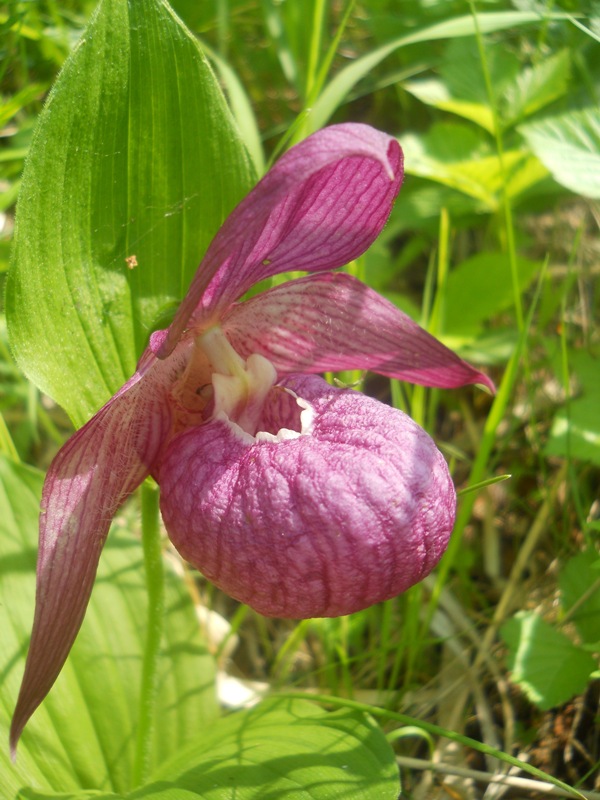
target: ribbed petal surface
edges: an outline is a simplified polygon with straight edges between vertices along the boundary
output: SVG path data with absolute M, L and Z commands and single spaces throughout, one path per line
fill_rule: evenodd
M 403 179 L 402 151 L 396 140 L 366 125 L 348 123 L 329 127 L 312 135 L 286 153 L 229 216 L 211 244 L 180 307 L 159 355 L 164 358 L 173 348 L 185 328 L 216 320 L 221 312 L 259 281 L 285 271 L 303 270 L 314 272 L 336 268 L 359 256 L 372 244 L 384 226 Z
M 428 386 L 451 388 L 474 383 L 485 385 L 493 392 L 495 387 L 488 377 L 464 361 L 423 329 L 393 304 L 356 279 L 343 273 L 325 273 L 287 282 L 240 304 L 232 306 L 223 319 L 223 328 L 237 352 L 246 357 L 251 353 L 260 353 L 270 360 L 279 371 L 315 373 L 348 369 L 361 369 Z
M 439 561 L 450 535 L 455 516 L 455 492 L 445 461 L 429 436 L 403 413 L 352 391 L 332 388 L 317 376 L 291 376 L 281 383 L 311 404 L 315 412 L 313 434 L 276 443 L 243 441 L 226 422 L 218 421 L 184 432 L 171 442 L 160 464 L 161 508 L 169 536 L 181 554 L 221 589 L 265 615 L 293 618 L 346 615 L 399 594 L 428 574 Z
M 14 755 L 17 741 L 28 719 L 49 691 L 64 663 L 82 622 L 95 578 L 99 557 L 114 514 L 124 500 L 147 476 L 170 427 L 170 413 L 165 400 L 164 386 L 168 385 L 177 357 L 168 365 L 157 362 L 149 349 L 143 356 L 136 374 L 88 423 L 72 436 L 56 456 L 47 473 L 41 504 L 35 616 L 24 676 L 11 728 L 11 747 Z

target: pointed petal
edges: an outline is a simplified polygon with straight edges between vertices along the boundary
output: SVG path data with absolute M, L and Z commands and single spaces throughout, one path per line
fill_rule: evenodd
M 19 737 L 28 719 L 47 694 L 61 670 L 82 622 L 92 588 L 99 558 L 112 518 L 120 504 L 146 477 L 170 426 L 169 413 L 160 390 L 166 370 L 153 369 L 142 380 L 139 372 L 83 427 L 71 437 L 56 456 L 48 471 L 42 495 L 35 613 L 31 640 L 22 684 L 11 728 L 10 741 L 13 758 Z M 147 350 L 140 364 L 149 371 L 151 356 Z
M 494 391 L 493 383 L 488 377 L 465 362 L 422 328 L 390 302 L 354 278 L 344 273 L 327 273 L 290 281 L 231 308 L 223 318 L 223 327 L 234 348 L 245 358 L 251 353 L 258 353 L 268 358 L 279 371 L 316 373 L 348 369 L 362 369 L 423 385 L 450 388 L 473 383 L 482 384 Z
M 217 319 L 220 312 L 259 281 L 285 271 L 300 270 L 315 272 L 339 267 L 357 257 L 371 245 L 385 224 L 403 179 L 402 152 L 396 140 L 368 126 L 359 124 L 342 124 L 319 131 L 287 152 L 230 215 L 211 244 L 169 331 L 169 335 L 159 354 L 162 359 L 171 351 L 186 327 Z

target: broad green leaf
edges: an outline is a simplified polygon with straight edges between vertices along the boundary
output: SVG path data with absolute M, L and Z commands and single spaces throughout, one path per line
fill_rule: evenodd
M 558 455 L 590 462 L 600 466 L 600 421 L 598 411 L 598 397 L 582 397 L 570 402 L 568 406 L 557 413 L 554 419 L 545 453 L 549 455 Z
M 8 278 L 7 311 L 11 340 L 19 365 L 35 384 L 61 404 L 79 426 L 129 377 L 156 321 L 180 302 L 200 259 L 223 219 L 254 182 L 253 170 L 216 81 L 196 43 L 164 0 L 102 0 L 79 44 L 65 65 L 40 118 L 25 170 L 18 209 L 14 262 Z
M 494 132 L 494 119 L 492 111 L 487 105 L 460 99 L 452 96 L 446 84 L 438 79 L 425 79 L 421 80 L 403 83 L 403 88 L 413 95 L 423 103 L 468 119 L 474 122 L 489 132 Z
M 181 788 L 174 784 L 171 785 L 165 782 L 160 783 L 147 786 L 134 795 L 128 797 L 150 800 L 198 800 L 199 797 L 204 797 L 204 795 L 200 796 L 197 792 Z M 230 791 L 228 796 L 232 796 Z M 112 800 L 112 798 L 107 798 L 107 800 Z
M 430 79 L 402 84 L 405 88 L 423 102 L 438 108 L 471 120 L 489 132 L 494 134 L 495 120 L 488 95 L 477 44 L 474 40 L 464 41 L 453 40 L 449 43 L 439 69 L 440 79 Z M 500 99 L 507 86 L 514 82 L 521 66 L 519 59 L 499 44 L 494 47 L 488 47 L 486 55 L 488 69 L 496 100 Z
M 570 616 L 584 642 L 591 644 L 600 643 L 600 554 L 591 549 L 578 554 L 569 560 L 561 571 L 559 583 L 562 596 L 562 605 L 567 612 L 576 606 Z
M 453 40 L 448 43 L 440 70 L 442 79 L 449 89 L 453 97 L 488 107 L 490 102 L 478 45 L 474 37 L 466 40 Z M 507 89 L 515 80 L 522 68 L 521 59 L 507 48 L 503 42 L 491 43 L 485 42 L 485 58 L 495 100 L 499 100 Z
M 531 67 L 522 68 L 520 59 L 498 45 L 487 48 L 487 60 L 501 127 L 506 128 L 519 122 L 564 95 L 567 90 L 570 71 L 570 55 L 568 50 L 564 50 Z M 494 116 L 490 106 L 478 52 L 474 43 L 471 47 L 455 41 L 449 45 L 439 69 L 440 77 L 405 82 L 402 87 L 426 104 L 471 120 L 489 132 L 494 133 Z
M 452 338 L 467 340 L 475 338 L 489 320 L 500 312 L 510 307 L 514 301 L 510 263 L 507 254 L 482 252 L 464 261 L 449 273 L 447 281 L 444 302 L 444 334 Z M 527 288 L 541 269 L 541 264 L 520 257 L 517 261 L 519 284 L 521 292 Z
M 82 629 L 68 660 L 52 691 L 28 724 L 19 747 L 16 765 L 10 763 L 7 745 L 0 747 L 0 796 L 4 800 L 15 800 L 20 787 L 27 786 L 43 792 L 71 792 L 80 797 L 85 789 L 122 792 L 130 790 L 139 704 L 140 673 L 146 623 L 146 595 L 141 550 L 138 537 L 132 531 L 136 526 L 137 515 L 127 506 L 116 522 L 102 556 L 98 576 Z M 20 682 L 33 614 L 38 510 L 43 475 L 0 457 L 0 725 L 0 741 L 8 742 L 8 729 Z M 160 691 L 152 759 L 153 768 L 175 754 L 202 727 L 210 726 L 217 714 L 214 684 L 214 666 L 201 638 L 193 605 L 178 578 L 167 568 L 167 617 L 160 670 Z
M 531 67 L 523 69 L 519 58 L 501 45 L 486 48 L 487 63 L 501 127 L 505 128 L 529 116 L 565 94 L 570 72 L 570 56 L 568 50 L 564 50 Z M 471 120 L 489 132 L 494 133 L 494 116 L 491 109 L 478 50 L 476 44 L 455 41 L 449 43 L 439 70 L 439 77 L 404 83 L 403 87 L 424 103 Z
M 512 680 L 520 686 L 532 702 L 542 709 L 546 710 L 559 705 L 585 690 L 590 676 L 596 665 L 594 658 L 588 653 L 578 647 L 566 636 L 550 625 L 534 612 L 519 612 L 501 628 L 501 634 L 509 649 L 508 664 L 512 674 Z
M 549 176 L 549 172 L 543 164 L 533 154 L 523 153 L 523 157 L 514 161 L 509 167 L 506 177 L 506 191 L 509 197 L 513 202 L 513 207 L 524 206 L 526 209 L 530 198 L 540 195 L 547 199 L 553 195 L 553 189 L 555 185 Z M 519 151 L 510 151 L 514 153 Z
M 413 158 L 422 153 L 443 164 L 465 163 L 490 156 L 493 152 L 487 137 L 483 133 L 472 126 L 461 122 L 437 122 L 430 126 L 426 133 L 417 135 L 409 133 L 403 134 L 399 138 L 404 150 L 409 152 Z
M 95 789 L 91 789 L 85 792 L 80 790 L 76 792 L 49 792 L 27 787 L 19 792 L 18 800 L 85 800 L 89 797 L 92 800 L 125 800 L 123 795 L 112 792 L 103 792 L 99 794 Z
M 439 235 L 439 216 L 441 208 L 446 208 L 453 220 L 463 220 L 475 219 L 485 210 L 481 202 L 446 186 L 427 179 L 415 177 L 407 181 L 394 208 L 386 230 L 401 233 L 405 231 L 425 231 L 430 239 Z
M 235 713 L 201 734 L 194 742 L 158 770 L 155 776 L 156 783 L 134 793 L 131 800 L 188 797 L 175 793 L 184 790 L 191 793 L 190 800 L 222 800 L 232 797 L 231 787 L 236 787 L 236 800 L 322 800 L 354 800 L 370 798 L 374 800 L 396 800 L 399 792 L 398 772 L 393 752 L 379 727 L 363 714 L 346 709 L 330 713 L 307 701 L 270 699 L 250 710 Z M 159 789 L 166 792 L 170 788 L 174 790 L 173 795 L 152 793 Z
M 18 800 L 86 800 L 87 797 L 91 800 L 124 800 L 123 795 L 118 795 L 114 793 L 99 793 L 95 790 L 87 791 L 78 791 L 74 793 L 60 793 L 41 791 L 29 788 L 23 788 L 18 796 Z
M 442 39 L 449 39 L 475 35 L 476 30 L 475 21 L 472 15 L 466 15 L 432 25 L 407 35 L 399 37 L 355 60 L 332 79 L 312 108 L 309 122 L 311 130 L 317 130 L 325 125 L 338 107 L 347 100 L 350 93 L 357 83 L 371 73 L 387 56 L 408 45 Z M 534 12 L 518 11 L 501 11 L 477 14 L 478 29 L 484 34 L 552 20 L 566 19 L 566 15 L 559 12 L 547 14 L 543 17 Z
M 575 193 L 590 198 L 600 198 L 600 111 L 596 108 L 589 108 L 521 125 L 518 130 L 523 135 L 533 152 L 548 169 L 558 183 Z
M 586 352 L 571 353 L 571 366 L 581 387 L 581 395 L 568 402 L 555 416 L 545 451 L 547 454 L 579 459 L 600 465 L 600 418 L 598 412 L 600 405 L 600 361 Z
M 445 344 L 458 351 L 460 356 L 473 363 L 492 365 L 493 364 L 504 365 L 509 362 L 518 343 L 518 333 L 514 328 L 486 331 L 478 334 L 476 339 L 465 336 L 444 335 L 443 340 Z
M 462 123 L 436 123 L 424 134 L 419 136 L 409 133 L 402 135 L 401 142 L 404 152 L 406 173 L 428 179 L 445 185 L 477 201 L 479 212 L 496 212 L 500 205 L 502 188 L 505 184 L 510 194 L 523 191 L 543 178 L 546 171 L 526 166 L 531 158 L 525 150 L 505 151 L 502 162 L 491 150 L 490 146 L 480 137 L 485 135 Z
M 565 94 L 567 90 L 570 71 L 570 53 L 566 49 L 520 72 L 512 86 L 508 87 L 504 95 L 505 106 L 504 115 L 506 124 L 513 124 L 541 109 Z
M 433 126 L 427 133 L 420 136 L 408 133 L 404 134 L 401 141 L 404 152 L 406 173 L 428 179 L 447 186 L 478 201 L 482 210 L 494 210 L 498 202 L 494 192 L 490 190 L 492 182 L 497 188 L 499 173 L 499 163 L 496 156 L 473 156 L 469 158 L 463 157 L 463 146 L 460 142 L 461 128 L 465 126 L 442 123 Z M 484 173 L 476 168 L 485 160 Z M 451 152 L 456 145 L 456 156 Z

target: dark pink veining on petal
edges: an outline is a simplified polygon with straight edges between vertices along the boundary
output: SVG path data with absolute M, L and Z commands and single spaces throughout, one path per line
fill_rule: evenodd
M 92 587 L 100 552 L 117 507 L 150 474 L 159 480 L 166 528 L 180 552 L 225 590 L 266 614 L 295 617 L 346 614 L 404 591 L 434 568 L 446 545 L 454 519 L 455 493 L 446 465 L 429 436 L 405 415 L 358 393 L 333 389 L 310 373 L 347 368 L 369 369 L 427 385 L 448 387 L 478 382 L 493 388 L 488 378 L 449 351 L 381 297 L 349 276 L 329 272 L 364 252 L 384 227 L 403 179 L 402 150 L 395 139 L 365 125 L 342 124 L 319 131 L 287 152 L 226 220 L 208 250 L 169 330 L 154 332 L 133 376 L 62 448 L 49 469 L 43 491 L 35 618 L 25 673 L 11 728 L 12 753 L 27 721 L 55 681 L 79 629 Z M 235 302 L 259 280 L 300 268 L 313 274 L 241 303 Z M 209 358 L 207 337 L 233 355 L 218 373 L 216 349 Z M 257 368 L 249 381 L 251 362 Z
M 229 216 L 211 244 L 171 327 L 167 338 L 158 354 L 162 358 L 169 354 L 185 328 L 216 319 L 225 308 L 261 280 L 283 272 L 298 270 L 315 272 L 337 268 L 362 254 L 378 236 L 387 220 L 403 179 L 403 158 L 401 148 L 395 139 L 365 125 L 347 123 L 327 128 L 301 142 L 282 156 L 267 174 Z
M 316 373 L 349 369 L 361 369 L 428 386 L 452 388 L 476 382 L 494 391 L 493 383 L 486 375 L 462 360 L 390 302 L 364 284 L 344 273 L 324 273 L 288 282 L 231 307 L 223 318 L 223 326 L 236 349 L 243 355 L 256 351 L 268 358 L 280 372 Z

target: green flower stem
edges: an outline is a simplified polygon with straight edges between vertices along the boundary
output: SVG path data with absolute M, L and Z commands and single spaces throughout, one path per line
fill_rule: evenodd
M 527 318 L 514 351 L 510 359 L 485 423 L 479 449 L 473 463 L 467 485 L 475 485 L 485 481 L 493 448 L 496 441 L 497 430 L 511 401 L 521 362 L 525 353 L 530 328 L 546 274 L 547 265 L 546 261 L 539 277 L 534 298 L 531 304 Z M 462 495 L 449 545 L 439 565 L 434 588 L 421 630 L 421 638 L 426 637 L 433 614 L 438 604 L 441 592 L 460 552 L 464 530 L 469 521 L 476 497 L 475 492 Z
M 498 105 L 490 73 L 482 34 L 474 0 L 469 0 L 470 7 L 474 22 L 475 34 L 488 100 L 493 121 L 495 139 L 498 159 L 502 176 L 501 202 L 504 217 L 506 241 L 511 273 L 515 313 L 519 332 L 523 330 L 524 318 L 519 280 L 513 216 L 508 187 L 509 177 L 504 156 L 504 147 L 502 133 L 502 125 L 498 111 Z
M 142 539 L 148 598 L 148 619 L 145 649 L 143 658 L 140 697 L 140 705 L 136 749 L 133 771 L 133 787 L 140 786 L 148 779 L 151 765 L 152 745 L 156 720 L 156 702 L 158 691 L 158 667 L 164 624 L 165 601 L 164 592 L 164 578 L 159 520 L 159 493 L 157 487 L 144 483 L 141 489 L 142 527 Z
M 306 78 L 305 97 L 312 97 L 315 83 L 316 83 L 322 42 L 325 24 L 327 8 L 326 3 L 322 0 L 316 0 L 314 6 L 312 31 L 310 42 L 308 57 L 308 67 L 306 73 Z
M 317 75 L 311 86 L 311 90 L 307 97 L 307 108 L 311 108 L 321 94 L 334 59 L 338 52 L 338 48 L 352 11 L 357 0 L 347 0 L 334 36 L 331 40 L 327 51 L 321 62 L 319 70 Z M 311 126 L 311 131 L 318 129 Z

